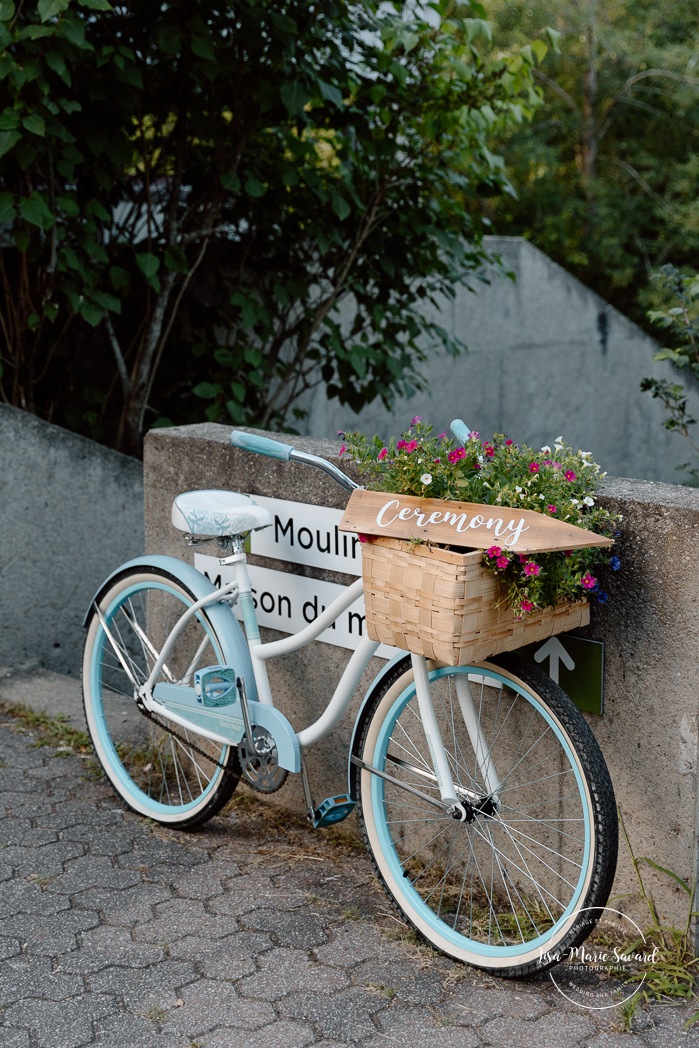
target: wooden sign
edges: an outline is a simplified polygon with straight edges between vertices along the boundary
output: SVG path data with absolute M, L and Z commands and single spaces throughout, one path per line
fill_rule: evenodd
M 421 539 L 445 545 L 487 549 L 495 544 L 507 551 L 528 553 L 614 545 L 612 540 L 544 514 L 513 508 L 433 499 L 358 489 L 353 492 L 339 526 L 340 530 L 408 539 Z

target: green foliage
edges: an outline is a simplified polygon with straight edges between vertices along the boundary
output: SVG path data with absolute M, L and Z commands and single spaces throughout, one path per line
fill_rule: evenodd
M 546 446 L 538 452 L 497 433 L 490 442 L 472 432 L 464 445 L 458 445 L 446 432 L 434 437 L 433 428 L 417 415 L 398 441 L 392 437 L 385 445 L 380 437 L 369 438 L 358 432 L 343 434 L 345 442 L 341 451 L 358 464 L 371 489 L 429 498 L 448 499 L 484 505 L 507 506 L 540 513 L 610 538 L 615 532 L 621 518 L 597 504 L 595 496 L 604 477 L 588 452 L 575 452 L 558 437 L 553 448 Z M 485 551 L 483 561 L 486 567 L 499 578 L 509 606 L 522 615 L 566 601 L 578 601 L 589 595 L 602 604 L 608 599 L 592 572 L 599 565 L 610 565 L 614 571 L 620 569 L 619 557 L 610 557 L 607 548 L 593 547 L 533 554 L 519 554 L 495 545 Z
M 547 50 L 541 42 L 510 54 L 491 46 L 492 29 L 480 4 L 440 0 L 429 5 L 429 20 L 374 1 L 243 0 L 219 7 L 199 0 L 142 0 L 137 4 L 87 0 L 42 0 L 16 5 L 0 2 L 0 80 L 5 107 L 0 114 L 0 218 L 7 238 L 0 255 L 3 398 L 136 453 L 144 428 L 160 416 L 186 422 L 201 416 L 267 425 L 286 422 L 303 392 L 320 381 L 352 407 L 416 384 L 415 364 L 435 345 L 461 348 L 427 316 L 430 305 L 483 265 L 482 195 L 511 190 L 495 143 L 531 116 L 539 101 L 532 74 Z M 350 306 L 341 321 L 338 305 Z
M 688 410 L 688 386 L 696 389 L 699 376 L 699 273 L 685 275 L 673 265 L 666 265 L 654 275 L 652 290 L 658 308 L 649 310 L 647 315 L 650 322 L 671 335 L 675 345 L 661 349 L 653 359 L 669 361 L 679 372 L 684 372 L 686 384 L 665 379 L 644 378 L 640 388 L 660 401 L 668 412 L 664 427 L 682 436 L 692 450 L 695 457 L 699 456 L 699 446 L 690 429 L 698 423 Z M 690 484 L 699 487 L 699 463 L 690 461 L 677 468 L 687 473 Z
M 517 198 L 503 197 L 492 207 L 500 225 L 524 235 L 641 324 L 646 320 L 637 296 L 649 273 L 672 257 L 679 265 L 699 269 L 699 204 L 696 191 L 698 175 L 699 82 L 696 58 L 697 10 L 693 2 L 611 0 L 607 3 L 542 0 L 494 0 L 493 17 L 501 32 L 520 40 L 543 33 L 543 26 L 554 26 L 559 34 L 559 49 L 535 75 L 544 93 L 544 102 L 531 123 L 521 126 L 503 151 L 518 191 Z

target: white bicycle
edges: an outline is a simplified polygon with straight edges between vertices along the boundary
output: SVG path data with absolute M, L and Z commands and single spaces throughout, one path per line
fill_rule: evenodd
M 282 640 L 261 641 L 246 562 L 244 535 L 273 523 L 270 513 L 245 495 L 219 490 L 180 494 L 173 504 L 173 523 L 192 541 L 217 536 L 221 565 L 230 565 L 234 577 L 218 590 L 196 568 L 169 556 L 142 556 L 113 571 L 95 596 L 86 618 L 83 688 L 87 724 L 98 759 L 115 791 L 133 811 L 171 827 L 195 827 L 221 811 L 242 779 L 262 794 L 280 789 L 289 773 L 301 774 L 310 821 L 318 828 L 339 821 L 357 807 L 361 830 L 377 872 L 399 912 L 433 945 L 451 957 L 504 976 L 518 976 L 551 967 L 589 934 L 594 910 L 605 905 L 614 879 L 617 848 L 616 806 L 607 767 L 588 724 L 561 689 L 541 671 L 509 655 L 469 666 L 445 667 L 403 652 L 384 665 L 367 691 L 349 740 L 347 789 L 315 803 L 308 782 L 314 744 L 337 728 L 378 645 L 366 637 L 352 654 L 319 719 L 298 731 L 274 705 L 266 661 L 302 649 L 344 613 L 362 593 L 362 579 L 353 582 L 313 624 Z M 350 491 L 358 486 L 332 463 L 267 438 L 233 432 L 231 443 L 254 452 L 319 467 Z M 232 608 L 238 604 L 242 628 Z

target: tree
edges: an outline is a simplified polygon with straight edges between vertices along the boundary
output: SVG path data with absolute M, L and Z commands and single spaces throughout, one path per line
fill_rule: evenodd
M 693 431 L 697 421 L 688 410 L 688 388 L 696 389 L 699 378 L 699 273 L 685 274 L 669 263 L 654 274 L 652 290 L 656 308 L 648 311 L 648 318 L 653 325 L 666 331 L 674 344 L 657 352 L 654 359 L 670 361 L 684 382 L 673 382 L 668 379 L 645 378 L 640 386 L 663 404 L 667 412 L 664 428 L 683 436 L 695 459 L 677 467 L 688 474 L 689 482 L 694 486 L 699 486 L 699 441 Z
M 269 425 L 285 421 L 302 391 L 320 380 L 353 405 L 410 382 L 427 337 L 457 347 L 423 315 L 422 306 L 477 271 L 484 261 L 481 195 L 509 185 L 493 144 L 539 103 L 531 75 L 546 46 L 495 56 L 490 45 L 491 28 L 480 5 L 442 0 L 430 5 L 429 20 L 379 3 L 342 0 L 241 0 L 228 4 L 151 0 L 110 5 L 106 0 L 0 0 L 0 78 L 10 102 L 0 116 L 0 221 L 9 237 L 1 252 L 2 395 L 8 402 L 74 422 L 131 453 L 138 453 L 144 428 L 166 410 L 186 422 L 190 387 L 209 403 L 208 416 Z M 348 331 L 337 320 L 336 306 L 351 295 L 355 316 Z
M 559 32 L 560 50 L 535 76 L 544 93 L 544 103 L 530 125 L 521 127 L 503 151 L 518 189 L 518 200 L 504 197 L 495 210 L 498 220 L 513 232 L 521 233 L 640 322 L 645 320 L 645 303 L 638 298 L 652 271 L 672 259 L 679 265 L 699 269 L 699 208 L 695 189 L 699 172 L 699 84 L 696 61 L 697 7 L 690 0 L 630 3 L 626 0 L 570 2 L 496 0 L 494 19 L 501 30 L 516 39 L 536 34 L 538 26 L 551 25 Z

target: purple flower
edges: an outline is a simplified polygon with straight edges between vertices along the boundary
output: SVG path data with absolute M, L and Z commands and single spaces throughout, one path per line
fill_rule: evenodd
M 621 560 L 617 555 L 613 555 L 610 560 L 609 563 L 613 571 L 618 571 L 621 566 Z
M 412 420 L 410 426 L 411 424 L 411 427 L 416 425 L 422 421 L 422 416 L 416 415 Z

